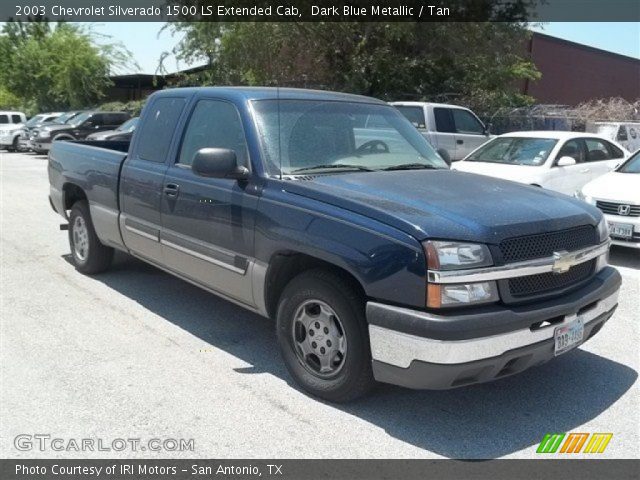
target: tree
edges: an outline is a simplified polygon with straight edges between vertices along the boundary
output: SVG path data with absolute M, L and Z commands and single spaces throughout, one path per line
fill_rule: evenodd
M 530 103 L 532 99 L 519 94 L 516 87 L 519 80 L 539 78 L 539 74 L 527 56 L 525 47 L 528 33 L 525 22 L 440 23 L 321 23 L 197 23 L 179 22 L 168 24 L 169 28 L 186 34 L 173 53 L 180 59 L 190 61 L 205 60 L 209 66 L 195 78 L 181 78 L 183 84 L 198 82 L 210 84 L 309 86 L 369 95 L 389 100 L 412 99 L 455 100 L 487 112 L 504 105 L 520 105 Z
M 58 23 L 55 27 L 46 22 L 33 22 L 29 23 L 9 22 L 4 26 L 0 35 L 0 84 L 7 92 L 20 99 L 24 105 L 30 105 L 37 110 L 49 110 L 65 108 L 81 108 L 93 104 L 103 97 L 105 89 L 111 84 L 109 76 L 112 69 L 130 62 L 130 54 L 120 45 L 108 43 L 98 44 L 90 31 L 76 25 Z

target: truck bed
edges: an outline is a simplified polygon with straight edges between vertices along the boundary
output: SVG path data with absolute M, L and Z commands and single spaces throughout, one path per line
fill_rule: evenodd
M 49 153 L 49 172 L 52 200 L 57 211 L 62 205 L 62 194 L 67 184 L 73 184 L 81 188 L 87 195 L 90 204 L 116 211 L 118 210 L 118 185 L 120 168 L 127 155 L 129 142 L 115 141 L 58 141 L 53 143 L 52 147 Z

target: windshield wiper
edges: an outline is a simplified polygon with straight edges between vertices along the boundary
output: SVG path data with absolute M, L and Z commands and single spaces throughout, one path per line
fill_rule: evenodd
M 431 164 L 415 163 L 407 163 L 405 164 L 396 165 L 384 168 L 383 170 L 389 171 L 394 170 L 402 170 L 425 169 L 442 169 Z
M 361 171 L 374 171 L 373 169 L 366 167 L 357 165 L 345 164 L 324 164 L 322 165 L 318 165 L 307 167 L 301 168 L 291 171 L 291 173 L 297 173 L 301 172 L 318 170 L 331 169 L 347 169 Z

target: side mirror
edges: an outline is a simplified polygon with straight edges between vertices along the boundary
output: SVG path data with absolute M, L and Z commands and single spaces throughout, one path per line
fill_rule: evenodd
M 442 148 L 441 148 L 437 150 L 437 152 L 442 159 L 447 163 L 447 165 L 451 166 L 451 159 L 449 154 L 448 151 Z
M 214 178 L 228 178 L 240 180 L 248 178 L 249 172 L 246 167 L 238 165 L 236 154 L 233 150 L 217 148 L 202 148 L 195 153 L 192 164 L 192 168 L 193 172 L 200 176 Z
M 562 156 L 557 162 L 557 166 L 562 167 L 567 166 L 571 166 L 576 164 L 576 160 L 572 157 L 568 156 Z
M 89 120 L 86 120 L 82 126 L 85 128 L 93 128 L 95 125 L 93 121 Z
M 487 136 L 491 135 L 492 123 L 487 123 L 484 128 L 484 134 Z

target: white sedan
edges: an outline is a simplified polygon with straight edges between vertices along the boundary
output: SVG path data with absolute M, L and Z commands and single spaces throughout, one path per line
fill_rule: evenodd
M 494 138 L 475 150 L 461 161 L 452 164 L 452 169 L 496 177 L 550 189 L 571 195 L 575 194 L 588 182 L 612 170 L 630 155 L 622 146 L 601 136 L 585 133 L 557 131 L 529 131 L 504 134 Z
M 609 228 L 613 244 L 640 249 L 640 151 L 638 151 L 623 164 L 614 171 L 606 174 L 590 182 L 584 186 L 577 196 L 588 203 L 595 205 L 604 212 Z

